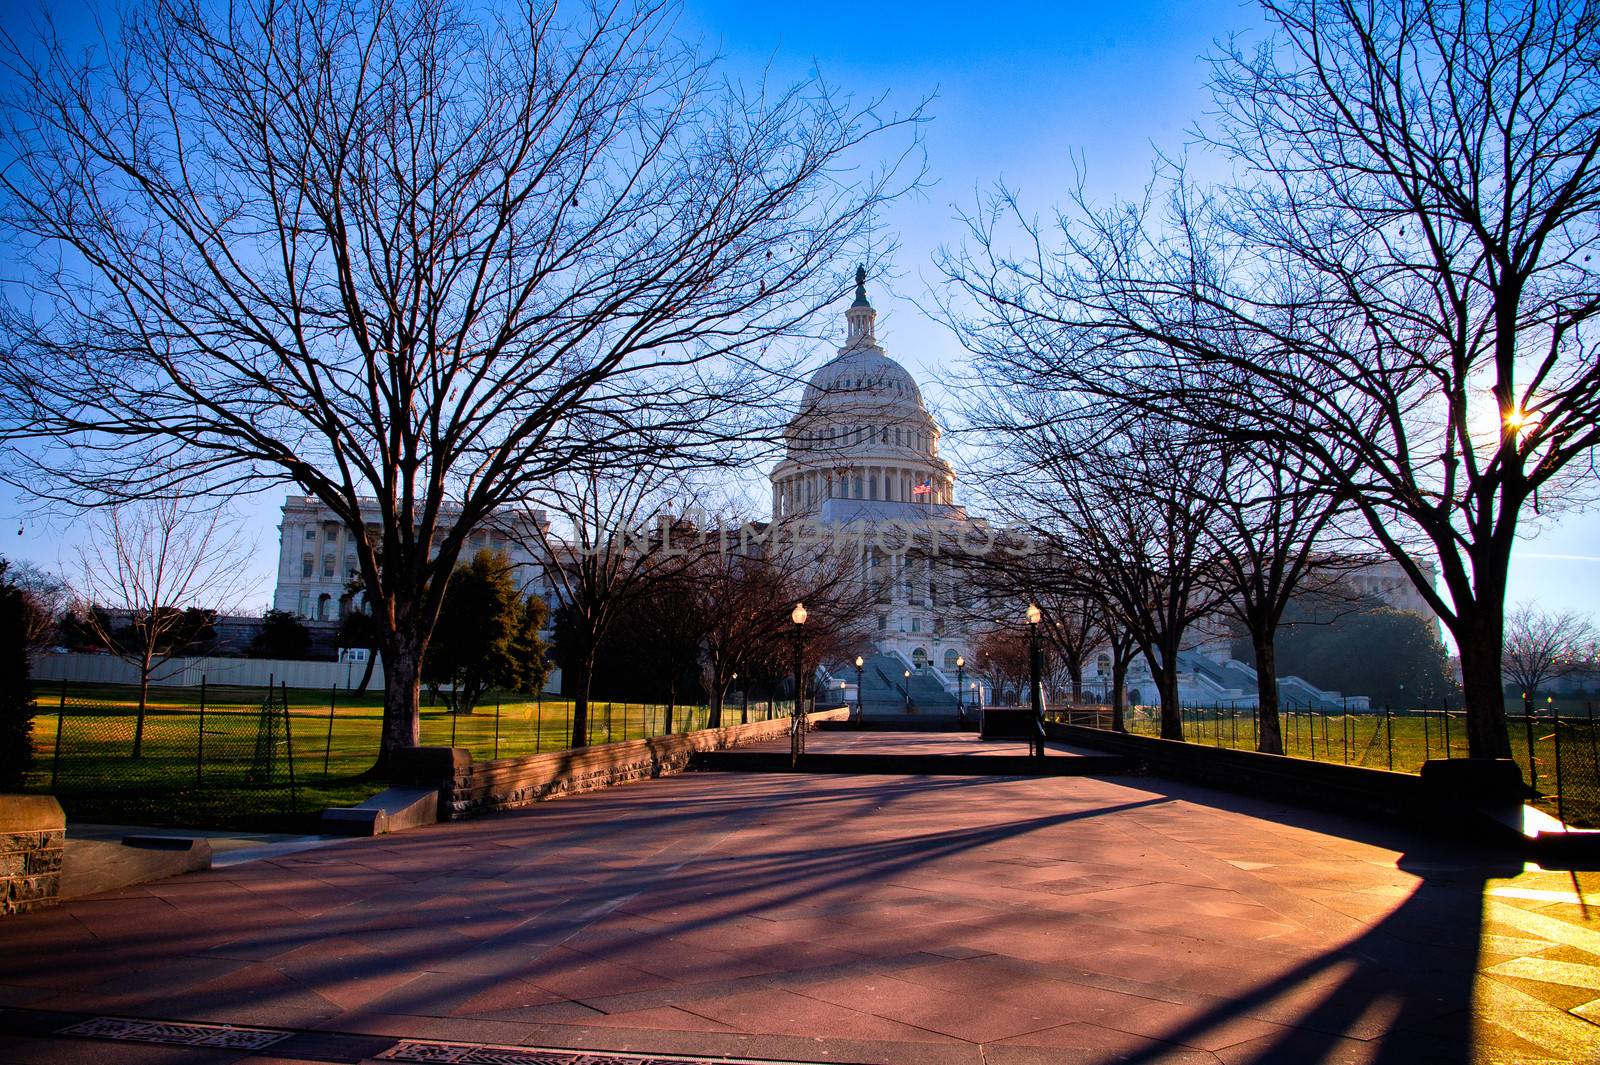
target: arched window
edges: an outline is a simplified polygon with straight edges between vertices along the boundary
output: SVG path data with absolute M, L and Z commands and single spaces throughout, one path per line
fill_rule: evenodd
M 956 661 L 959 656 L 957 650 L 953 649 L 947 649 L 944 655 L 944 668 L 952 671 L 956 669 Z
M 914 667 L 919 670 L 925 669 L 928 665 L 929 661 L 929 656 L 926 649 L 919 647 L 914 650 L 911 657 Z

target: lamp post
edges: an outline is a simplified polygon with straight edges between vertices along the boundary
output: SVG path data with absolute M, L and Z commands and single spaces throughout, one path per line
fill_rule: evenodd
M 797 766 L 804 751 L 805 736 L 803 652 L 803 635 L 808 613 L 802 602 L 797 602 L 790 616 L 793 624 L 794 644 L 794 661 L 795 703 L 790 725 L 791 749 L 791 767 Z
M 965 662 L 964 657 L 958 655 L 956 662 L 958 676 L 957 681 L 957 704 L 958 726 L 964 726 L 964 666 Z
M 1041 681 L 1042 664 L 1039 637 L 1039 626 L 1042 615 L 1038 605 L 1030 603 L 1025 611 L 1029 635 L 1030 694 L 1033 723 L 1033 754 L 1037 757 L 1044 758 L 1044 737 L 1043 704 Z
M 862 723 L 863 717 L 862 697 L 863 693 L 862 685 L 863 681 L 864 657 L 859 655 L 855 658 L 854 663 L 857 673 L 857 685 L 854 717 L 858 725 Z
M 741 724 L 748 724 L 747 713 L 747 699 L 744 699 L 741 711 Z M 731 674 L 731 681 L 737 685 L 739 675 L 736 671 Z
M 808 618 L 808 612 L 802 603 L 797 602 L 789 617 L 793 625 L 795 700 L 794 712 L 797 717 L 803 712 L 805 694 L 804 690 L 803 657 L 804 627 Z
M 904 682 L 902 691 L 904 703 L 904 708 L 907 713 L 911 712 L 911 699 L 909 691 L 909 679 L 911 674 L 909 670 L 903 671 L 903 678 Z

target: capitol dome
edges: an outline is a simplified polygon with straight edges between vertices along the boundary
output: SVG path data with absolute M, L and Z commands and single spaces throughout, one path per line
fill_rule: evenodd
M 954 473 L 950 465 L 938 456 L 939 429 L 925 408 L 920 388 L 907 370 L 886 354 L 875 338 L 876 313 L 866 296 L 864 268 L 858 268 L 855 300 L 846 311 L 846 344 L 806 384 L 798 411 L 785 430 L 786 453 L 772 473 L 774 519 L 808 515 L 830 518 L 828 501 L 843 500 L 902 505 L 945 505 L 953 502 Z

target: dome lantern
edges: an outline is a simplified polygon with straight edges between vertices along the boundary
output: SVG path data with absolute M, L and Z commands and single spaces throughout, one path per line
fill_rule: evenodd
M 847 333 L 847 346 L 875 344 L 874 334 L 876 313 L 867 298 L 865 287 L 866 269 L 863 264 L 856 270 L 856 291 L 854 301 L 846 313 L 848 326 Z

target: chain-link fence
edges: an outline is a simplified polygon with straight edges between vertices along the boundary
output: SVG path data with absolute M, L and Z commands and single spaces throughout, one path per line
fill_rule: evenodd
M 1280 707 L 1279 723 L 1284 755 L 1417 774 L 1426 760 L 1467 756 L 1468 744 L 1464 711 L 1450 708 L 1354 711 L 1327 710 L 1291 705 Z M 1532 706 L 1508 710 L 1507 721 L 1513 755 L 1533 793 L 1533 803 L 1577 827 L 1600 827 L 1600 727 L 1592 702 L 1576 709 Z M 1181 711 L 1185 741 L 1212 746 L 1250 750 L 1258 749 L 1260 720 L 1253 706 L 1184 706 Z M 1090 727 L 1111 728 L 1109 708 L 1090 705 L 1051 712 L 1052 719 Z M 1160 735 L 1159 709 L 1141 706 L 1124 711 L 1125 728 L 1132 734 Z
M 36 690 L 30 790 L 57 794 L 72 820 L 207 827 L 311 829 L 322 808 L 357 802 L 383 787 L 371 772 L 380 748 L 383 720 L 382 694 L 338 690 L 272 689 L 202 684 L 195 688 L 152 688 L 144 714 L 137 712 L 137 691 L 117 686 L 76 686 Z M 462 747 L 479 761 L 567 749 L 572 744 L 575 708 L 569 699 L 491 693 L 469 713 L 453 713 L 426 694 L 419 721 L 421 745 Z M 702 705 L 665 705 L 598 700 L 589 702 L 585 739 L 593 746 L 709 727 L 709 709 Z M 723 725 L 789 713 L 788 705 L 741 698 L 723 705 Z
M 32 773 L 37 786 L 58 796 L 73 819 L 136 823 L 173 822 L 200 826 L 223 823 L 248 825 L 299 812 L 291 720 L 280 693 L 262 691 L 257 707 L 207 707 L 203 700 L 193 709 L 148 704 L 142 715 L 136 707 L 60 695 L 43 706 L 49 742 Z

